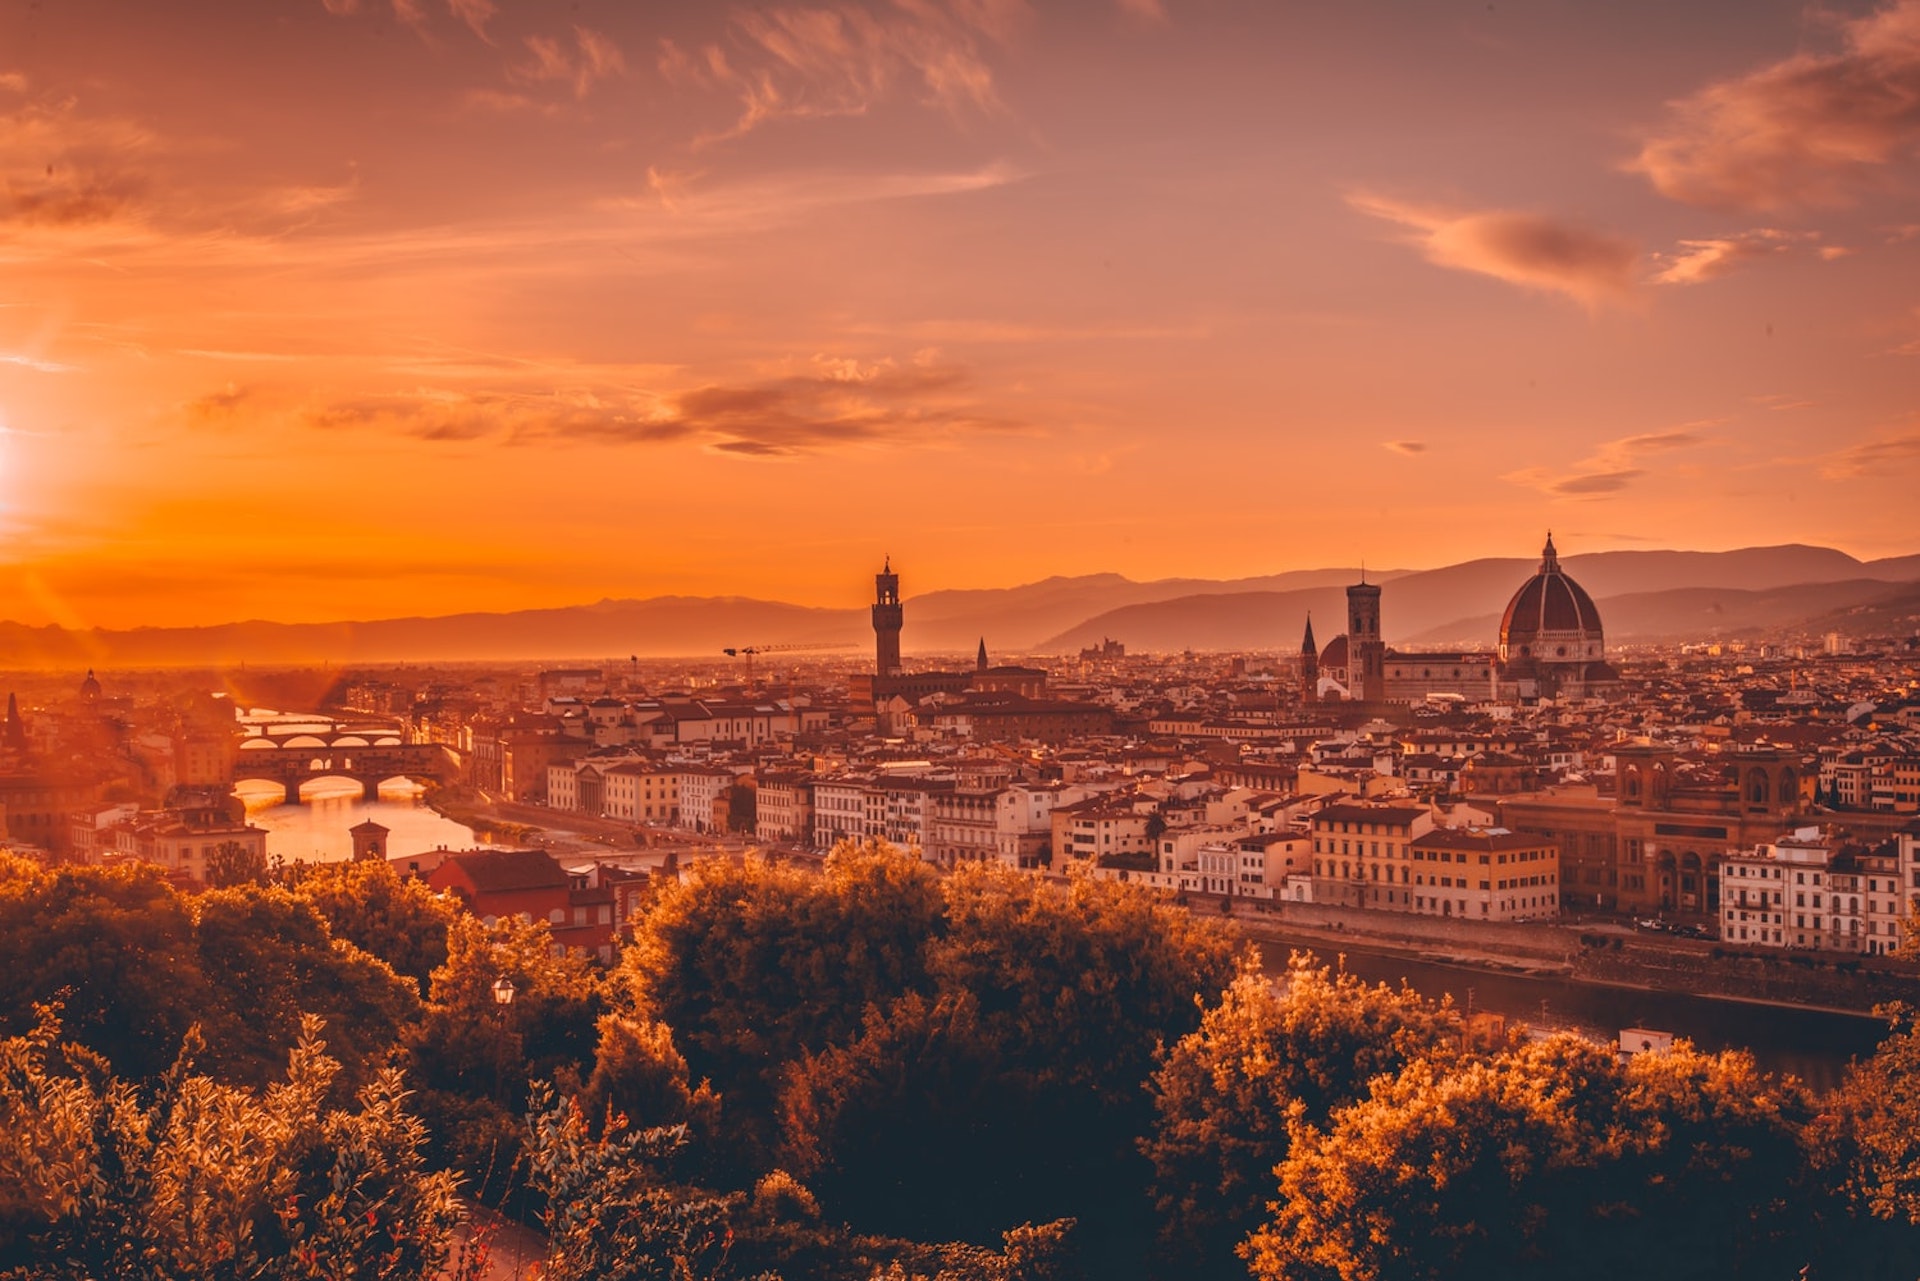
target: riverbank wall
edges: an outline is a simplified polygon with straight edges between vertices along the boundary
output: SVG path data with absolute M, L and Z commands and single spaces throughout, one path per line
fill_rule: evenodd
M 1892 1000 L 1920 1005 L 1920 966 L 1898 959 L 1797 951 L 1763 952 L 1591 924 L 1482 924 L 1444 918 L 1428 918 L 1311 904 L 1284 903 L 1267 910 L 1233 912 L 1232 917 L 1249 938 L 1276 945 L 1309 949 L 1329 958 L 1346 947 L 1496 970 L 1560 975 L 1579 982 L 1677 992 L 1692 995 L 1865 1013 Z

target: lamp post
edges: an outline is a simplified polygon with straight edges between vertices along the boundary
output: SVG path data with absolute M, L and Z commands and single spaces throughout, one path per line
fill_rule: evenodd
M 491 991 L 499 1022 L 499 1050 L 496 1054 L 496 1078 L 495 1099 L 504 1103 L 504 1059 L 508 1049 L 507 1028 L 507 1017 L 516 993 L 515 986 L 509 977 L 502 975 L 492 984 Z

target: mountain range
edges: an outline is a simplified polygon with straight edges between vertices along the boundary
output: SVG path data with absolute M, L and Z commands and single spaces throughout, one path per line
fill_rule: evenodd
M 201 627 L 73 630 L 0 621 L 0 667 L 210 666 L 627 656 L 717 655 L 724 646 L 843 645 L 856 656 L 873 641 L 866 610 L 820 608 L 744 598 L 672 596 L 546 609 L 314 624 L 253 621 Z M 1112 637 L 1134 651 L 1295 649 L 1310 612 L 1322 644 L 1345 628 L 1344 587 L 1361 577 L 1357 568 L 1327 568 L 1232 580 L 1177 579 L 1137 582 L 1115 574 L 1054 577 L 1012 588 L 935 591 L 905 600 L 907 652 L 970 652 L 982 637 L 995 653 L 1064 653 Z M 1597 602 L 1609 642 L 1686 640 L 1786 632 L 1913 632 L 1920 623 L 1920 554 L 1865 562 L 1831 548 L 1787 545 L 1722 552 L 1618 551 L 1562 557 L 1562 566 Z M 1476 560 L 1427 571 L 1366 571 L 1367 580 L 1384 584 L 1381 625 L 1390 644 L 1426 647 L 1491 647 L 1503 606 L 1539 562 L 1506 558 Z

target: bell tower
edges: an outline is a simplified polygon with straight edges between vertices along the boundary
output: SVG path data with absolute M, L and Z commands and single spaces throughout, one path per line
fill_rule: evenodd
M 894 676 L 900 669 L 900 635 L 903 624 L 903 611 L 900 601 L 898 576 L 892 572 L 888 556 L 881 572 L 876 575 L 876 600 L 871 613 L 873 627 L 876 634 L 876 677 Z
M 1378 701 L 1384 697 L 1384 645 L 1380 630 L 1381 586 L 1367 583 L 1363 581 L 1347 588 L 1349 664 L 1350 688 L 1354 699 Z

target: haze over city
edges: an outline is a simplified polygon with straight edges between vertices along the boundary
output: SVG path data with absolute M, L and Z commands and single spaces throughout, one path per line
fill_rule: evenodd
M 1323 566 L 1432 567 L 1480 556 L 1529 556 L 1550 526 L 1568 552 L 1818 543 L 1866 560 L 1913 552 L 1920 236 L 1913 212 L 1920 3 L 1484 4 L 1304 6 L 1140 0 L 1045 6 L 1012 1 L 555 7 L 495 0 L 297 0 L 157 5 L 0 2 L 0 522 L 8 619 L 96 627 L 391 617 L 687 592 L 857 608 L 880 554 L 912 566 L 912 589 L 1015 585 L 1054 572 L 1228 578 Z

